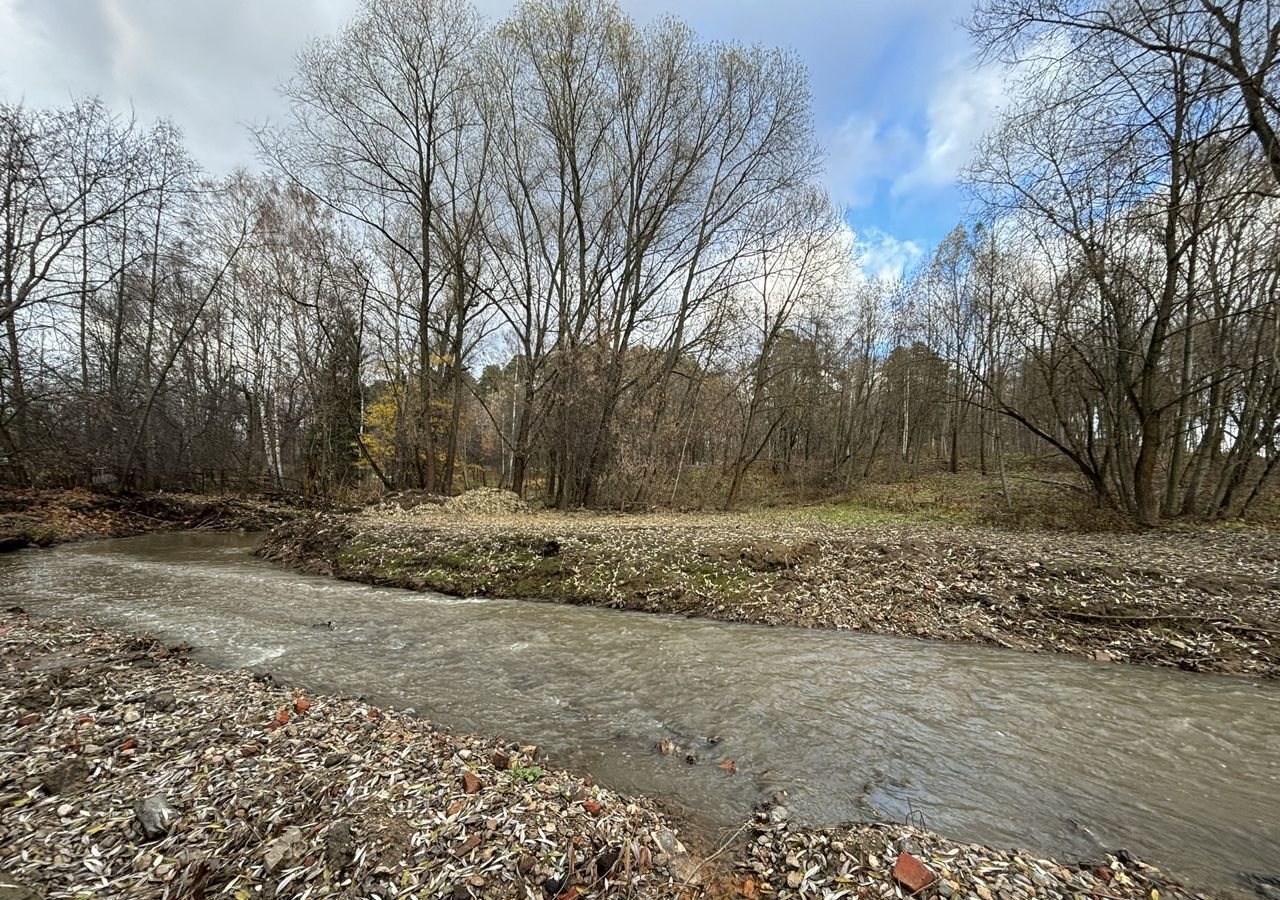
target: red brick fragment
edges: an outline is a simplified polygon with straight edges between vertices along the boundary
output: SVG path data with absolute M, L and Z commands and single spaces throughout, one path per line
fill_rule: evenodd
M 912 894 L 922 891 L 934 882 L 936 875 L 920 860 L 907 852 L 901 852 L 894 863 L 892 874 L 895 880 Z

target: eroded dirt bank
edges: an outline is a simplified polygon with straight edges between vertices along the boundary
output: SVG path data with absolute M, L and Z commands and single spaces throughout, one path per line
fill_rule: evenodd
M 33 490 L 6 488 L 0 490 L 0 552 L 91 538 L 122 537 L 169 530 L 198 529 L 229 531 L 264 531 L 301 514 L 297 499 L 243 498 L 157 492 L 115 495 L 78 490 Z
M 778 518 L 719 515 L 621 516 L 535 513 L 472 514 L 426 505 L 415 509 L 307 516 L 273 529 L 259 552 L 266 558 L 304 570 L 376 584 L 447 593 L 567 602 L 770 624 L 855 629 L 936 639 L 991 643 L 1018 650 L 1068 652 L 1098 660 L 1270 677 L 1280 676 L 1280 539 L 1269 531 L 1201 531 L 1087 535 L 1024 533 L 939 525 L 842 526 L 788 523 Z
M 6 897 L 412 897 L 541 898 L 720 896 L 757 897 L 953 897 L 1010 900 L 1038 897 L 1177 898 L 1197 896 L 1124 853 L 1070 865 L 948 840 L 904 826 L 861 824 L 811 830 L 791 822 L 784 806 L 773 806 L 728 835 L 680 841 L 678 826 L 651 801 L 619 795 L 539 760 L 535 748 L 440 731 L 415 715 L 377 708 L 361 701 L 304 693 L 243 672 L 220 672 L 187 660 L 183 649 L 73 621 L 44 620 L 13 611 L 0 615 L 0 732 L 0 892 Z

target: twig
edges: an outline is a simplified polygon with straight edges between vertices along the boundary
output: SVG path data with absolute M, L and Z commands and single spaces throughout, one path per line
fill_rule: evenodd
M 691 886 L 695 877 L 705 865 L 725 853 L 742 832 L 750 825 L 753 820 L 749 820 L 741 825 L 713 852 L 700 860 L 678 889 L 682 890 Z

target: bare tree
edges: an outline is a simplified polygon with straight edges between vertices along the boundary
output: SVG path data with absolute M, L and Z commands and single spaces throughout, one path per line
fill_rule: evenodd
M 970 28 L 987 52 L 1010 61 L 1039 63 L 1060 59 L 1077 51 L 1112 56 L 1117 62 L 1115 69 L 1100 76 L 1105 81 L 1124 82 L 1139 72 L 1166 68 L 1168 60 L 1175 60 L 1184 71 L 1198 70 L 1208 73 L 1215 93 L 1230 96 L 1243 114 L 1224 128 L 1224 136 L 1252 134 L 1270 169 L 1275 187 L 1280 186 L 1280 7 L 1271 0 L 1025 0 L 980 0 Z
M 437 293 L 445 288 L 446 272 L 433 255 L 433 239 L 443 200 L 438 195 L 441 170 L 451 164 L 448 154 L 462 146 L 455 133 L 467 124 L 458 118 L 458 95 L 471 87 L 474 72 L 468 59 L 481 33 L 478 15 L 464 0 L 367 0 L 359 15 L 337 38 L 318 41 L 299 56 L 297 76 L 282 88 L 291 105 L 292 117 L 285 130 L 258 130 L 259 148 L 275 170 L 373 232 L 413 264 L 417 281 L 417 398 L 419 483 L 432 490 L 438 486 L 436 440 L 431 426 L 433 353 L 431 325 Z

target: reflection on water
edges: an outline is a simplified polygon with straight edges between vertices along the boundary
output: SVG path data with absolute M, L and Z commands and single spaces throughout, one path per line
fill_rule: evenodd
M 620 790 L 673 797 L 695 814 L 727 823 L 740 821 L 762 794 L 785 788 L 797 815 L 815 824 L 875 815 L 900 820 L 917 811 L 928 826 L 955 837 L 1071 857 L 1120 846 L 1200 880 L 1231 887 L 1239 874 L 1280 875 L 1280 685 L 1097 664 L 1067 658 L 827 631 L 759 627 L 545 604 L 457 599 L 375 588 L 289 572 L 251 558 L 247 538 L 211 535 L 162 535 L 19 553 L 0 558 L 0 597 L 37 613 L 82 615 L 191 642 L 204 662 L 269 670 L 284 681 L 415 709 L 442 724 L 538 743 L 558 762 L 584 771 Z M 680 749 L 667 757 L 653 749 L 664 738 Z M 724 757 L 736 760 L 737 776 L 715 766 Z

